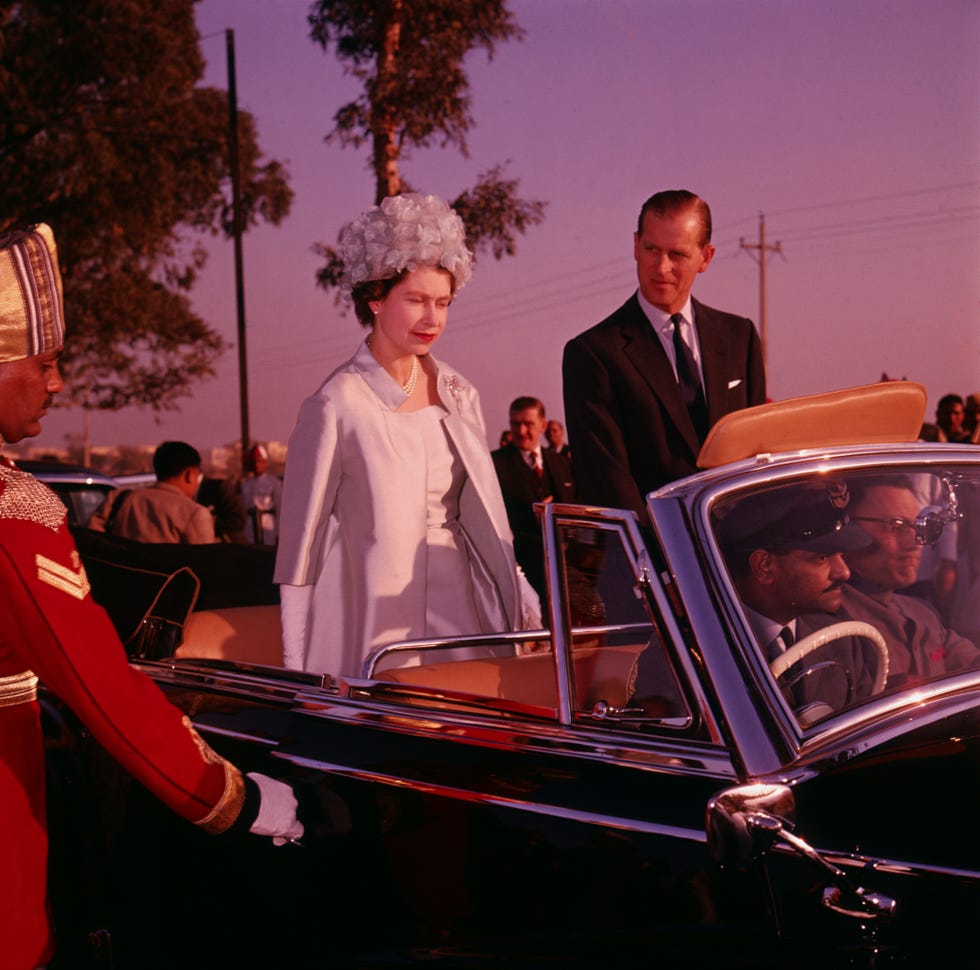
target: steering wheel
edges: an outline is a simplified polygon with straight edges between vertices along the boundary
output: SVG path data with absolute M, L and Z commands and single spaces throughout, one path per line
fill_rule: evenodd
M 823 645 L 845 637 L 861 637 L 869 640 L 874 646 L 878 655 L 878 661 L 871 693 L 876 694 L 883 690 L 888 676 L 889 660 L 886 643 L 881 633 L 870 624 L 856 621 L 846 621 L 829 625 L 810 634 L 797 642 L 770 663 L 770 669 L 774 678 L 778 679 L 792 666 Z

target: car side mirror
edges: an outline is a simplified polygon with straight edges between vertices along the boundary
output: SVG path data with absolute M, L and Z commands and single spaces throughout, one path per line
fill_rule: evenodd
M 764 855 L 776 839 L 770 827 L 758 823 L 764 818 L 774 818 L 792 822 L 795 817 L 795 799 L 790 788 L 784 785 L 750 784 L 727 789 L 712 797 L 707 806 L 707 834 L 709 851 L 716 864 L 726 868 L 745 869 Z
M 945 497 L 944 505 L 931 505 L 924 508 L 917 515 L 915 521 L 915 533 L 917 545 L 931 545 L 939 540 L 947 524 L 954 523 L 961 517 L 958 506 L 958 502 L 955 490 L 949 478 L 942 478 L 942 484 Z
M 707 833 L 709 850 L 714 861 L 722 867 L 745 869 L 758 860 L 774 845 L 784 846 L 816 866 L 832 883 L 823 890 L 822 902 L 825 907 L 839 913 L 862 921 L 893 916 L 897 906 L 896 901 L 885 895 L 863 886 L 855 885 L 846 874 L 791 830 L 795 811 L 795 800 L 790 787 L 783 785 L 751 784 L 727 789 L 712 797 L 707 806 Z

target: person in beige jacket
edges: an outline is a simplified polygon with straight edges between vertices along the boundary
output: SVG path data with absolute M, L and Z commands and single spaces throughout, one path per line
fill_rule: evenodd
M 154 453 L 153 464 L 157 482 L 150 487 L 123 490 L 111 494 L 89 519 L 88 528 L 140 542 L 203 544 L 216 542 L 213 517 L 209 509 L 195 500 L 203 478 L 201 455 L 191 445 L 179 441 L 162 442 Z

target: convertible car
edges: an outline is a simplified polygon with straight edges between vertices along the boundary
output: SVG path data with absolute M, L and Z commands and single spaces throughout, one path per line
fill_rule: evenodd
M 773 404 L 731 415 L 714 428 L 700 456 L 701 472 L 649 495 L 650 531 L 623 510 L 552 504 L 541 508 L 550 599 L 547 629 L 389 645 L 367 658 L 359 675 L 283 670 L 275 602 L 200 607 L 194 569 L 161 569 L 139 621 L 104 548 L 86 553 L 95 593 L 115 618 L 122 597 L 129 613 L 119 624 L 135 664 L 159 684 L 214 747 L 244 768 L 284 778 L 296 789 L 307 825 L 299 845 L 208 837 L 170 816 L 110 762 L 54 697 L 46 698 L 51 784 L 53 898 L 62 966 L 163 967 L 814 967 L 976 967 L 980 884 L 978 765 L 980 715 L 980 449 L 915 442 L 926 404 L 921 386 L 896 382 Z M 787 558 L 799 547 L 819 569 L 833 558 L 837 571 L 824 613 L 798 594 L 797 641 L 772 658 L 746 594 L 745 555 L 760 547 Z M 878 613 L 848 607 L 859 564 L 890 552 L 900 559 L 901 593 L 882 574 L 860 586 Z M 905 503 L 869 512 L 868 494 Z M 955 570 L 955 588 L 934 580 Z

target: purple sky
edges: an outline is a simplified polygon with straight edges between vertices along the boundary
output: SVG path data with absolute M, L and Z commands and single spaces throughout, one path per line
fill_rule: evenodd
M 635 290 L 631 236 L 641 201 L 658 189 L 684 187 L 700 193 L 713 208 L 717 256 L 693 292 L 708 304 L 759 320 L 759 270 L 738 241 L 757 242 L 759 212 L 766 213 L 767 240 L 783 247 L 767 264 L 769 394 L 776 399 L 876 381 L 883 371 L 926 384 L 930 415 L 942 393 L 980 391 L 980 5 L 971 0 L 607 0 L 511 0 L 526 39 L 499 48 L 492 63 L 477 55 L 468 63 L 475 120 L 468 160 L 449 150 L 419 152 L 402 169 L 415 188 L 451 198 L 493 164 L 507 161 L 525 196 L 548 200 L 546 221 L 520 240 L 517 256 L 498 263 L 485 256 L 451 310 L 448 329 L 434 352 L 459 368 L 480 390 L 492 443 L 506 423 L 508 401 L 523 393 L 542 397 L 551 416 L 562 417 L 560 362 L 564 341 L 607 315 Z M 303 398 L 353 352 L 362 333 L 352 314 L 341 316 L 330 297 L 314 287 L 314 241 L 334 242 L 339 227 L 373 201 L 366 153 L 323 143 L 334 112 L 357 91 L 334 59 L 306 38 L 307 0 L 201 0 L 197 17 L 211 85 L 226 86 L 224 29 L 235 30 L 239 105 L 255 114 L 265 155 L 287 162 L 297 198 L 284 226 L 250 232 L 244 246 L 252 437 L 285 441 Z M 179 437 L 203 448 L 235 441 L 240 433 L 237 350 L 231 349 L 209 381 L 177 411 L 157 417 L 145 410 L 91 417 L 92 444 L 139 444 Z M 195 307 L 215 327 L 234 341 L 236 321 L 231 244 L 220 244 L 194 294 Z M 59 411 L 49 416 L 40 444 L 57 446 L 83 426 L 80 411 Z

